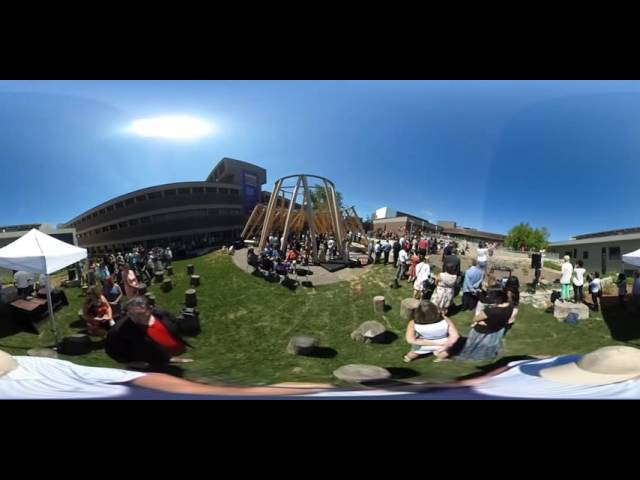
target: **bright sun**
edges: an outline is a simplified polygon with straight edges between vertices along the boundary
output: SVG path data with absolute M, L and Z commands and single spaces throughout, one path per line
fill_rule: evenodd
M 143 137 L 154 137 L 183 140 L 193 139 L 205 136 L 211 134 L 214 129 L 212 125 L 198 118 L 186 116 L 165 116 L 161 117 L 147 118 L 136 120 L 131 124 L 130 131 L 133 133 Z

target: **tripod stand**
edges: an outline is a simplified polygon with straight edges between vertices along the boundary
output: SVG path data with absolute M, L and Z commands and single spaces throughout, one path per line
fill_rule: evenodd
M 530 293 L 535 294 L 536 292 L 537 287 L 540 286 L 546 293 L 548 290 L 546 286 L 546 285 L 540 282 L 541 272 L 542 274 L 542 269 L 540 268 L 536 268 L 535 270 L 535 274 L 534 279 L 531 285 L 531 288 Z

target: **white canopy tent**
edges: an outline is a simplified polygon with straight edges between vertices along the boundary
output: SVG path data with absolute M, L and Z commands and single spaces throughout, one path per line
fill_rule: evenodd
M 640 249 L 637 250 L 626 254 L 624 254 L 622 258 L 624 263 L 625 263 L 636 266 L 640 266 Z
M 46 274 L 47 278 L 47 285 L 50 285 L 49 275 L 66 267 L 87 258 L 87 250 L 69 244 L 43 233 L 36 229 L 32 229 L 21 237 L 10 244 L 0 249 L 0 267 L 15 270 L 20 270 L 32 273 Z M 47 295 L 49 311 L 56 343 L 58 343 L 57 333 L 53 311 L 50 288 L 47 288 Z

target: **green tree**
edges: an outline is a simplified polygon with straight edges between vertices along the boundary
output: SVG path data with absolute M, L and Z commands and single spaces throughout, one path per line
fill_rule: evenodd
M 310 188 L 310 193 L 309 195 L 312 207 L 316 211 L 321 211 L 327 209 L 327 196 L 326 191 L 323 186 L 315 185 Z M 336 199 L 338 206 L 339 211 L 343 205 L 342 195 L 340 192 L 336 191 Z
M 549 230 L 545 227 L 539 228 L 533 228 L 527 223 L 523 222 L 511 228 L 508 233 L 505 242 L 507 246 L 516 250 L 522 247 L 526 249 L 546 249 L 548 245 Z

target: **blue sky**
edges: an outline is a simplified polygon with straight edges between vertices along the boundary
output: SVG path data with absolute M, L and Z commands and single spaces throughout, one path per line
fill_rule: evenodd
M 634 194 L 640 183 L 640 82 L 609 81 L 0 81 L 0 163 L 4 203 L 0 213 L 0 225 L 36 222 L 61 223 L 110 198 L 140 188 L 173 181 L 204 180 L 217 161 L 226 156 L 251 162 L 267 168 L 269 190 L 277 177 L 295 173 L 318 174 L 332 179 L 348 204 L 364 216 L 385 205 L 433 220 L 456 220 L 459 224 L 502 233 L 521 221 L 549 228 L 552 240 L 561 240 L 575 234 L 640 225 Z M 134 119 L 179 114 L 200 117 L 216 125 L 216 133 L 203 139 L 184 141 L 136 137 L 123 131 Z

